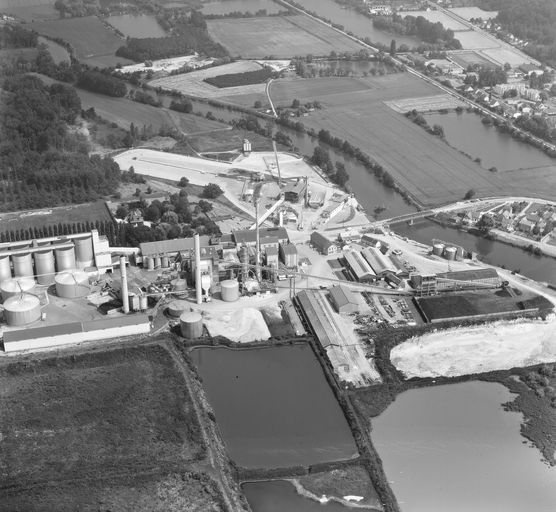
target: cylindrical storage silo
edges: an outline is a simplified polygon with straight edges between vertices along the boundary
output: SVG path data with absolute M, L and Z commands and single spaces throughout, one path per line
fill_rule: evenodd
M 187 295 L 187 282 L 185 279 L 181 279 L 177 278 L 179 279 L 173 279 L 171 282 L 171 288 L 173 292 L 178 292 L 173 294 L 175 295 L 173 296 L 179 297 L 183 297 Z
M 32 256 L 31 253 L 24 253 L 22 254 L 16 254 L 12 255 L 12 260 L 14 271 L 14 277 L 33 277 L 34 275 Z
M 239 300 L 239 285 L 238 281 L 234 280 L 226 280 L 221 282 L 221 297 L 223 301 L 228 302 L 233 302 Z
M 161 257 L 159 256 L 155 256 L 154 261 L 154 268 L 157 269 L 161 267 Z
M 139 309 L 142 311 L 146 311 L 148 308 L 148 297 L 145 295 L 141 295 L 139 298 Z
M 82 269 L 88 267 L 93 266 L 94 262 L 94 257 L 92 241 L 92 237 L 88 236 L 90 237 L 84 238 L 77 238 L 73 239 L 75 247 L 75 254 L 76 264 L 77 268 Z
M 201 314 L 197 312 L 184 312 L 180 317 L 180 327 L 181 333 L 184 338 L 191 339 L 196 339 L 201 337 L 203 333 L 203 323 Z
M 56 292 L 59 297 L 66 298 L 76 298 L 83 297 L 89 294 L 90 290 L 88 275 L 84 272 L 79 270 L 72 270 L 57 274 L 55 278 L 56 288 Z
M 19 278 L 11 278 L 0 283 L 0 289 L 3 301 L 5 301 L 12 296 L 21 295 L 21 293 L 26 293 L 33 289 L 35 285 L 35 281 L 31 278 L 25 277 Z
M 456 259 L 456 254 L 457 250 L 455 247 L 449 246 L 448 248 L 447 246 L 444 252 L 444 257 L 448 260 L 452 261 Z
M 180 318 L 183 313 L 189 309 L 189 303 L 185 301 L 181 300 L 174 300 L 169 303 L 167 311 L 169 316 L 176 318 Z
M 169 260 L 168 256 L 162 256 L 161 259 L 161 267 L 164 268 L 168 268 L 169 266 Z
M 9 298 L 4 302 L 4 314 L 6 322 L 10 326 L 23 326 L 39 320 L 41 316 L 40 300 L 36 296 L 29 294 L 24 294 L 22 295 L 16 295 Z
M 442 255 L 444 251 L 445 245 L 440 243 L 434 243 L 432 251 L 433 255 L 439 256 L 443 256 Z
M 154 270 L 154 258 L 152 257 L 146 257 L 146 266 L 147 270 Z
M 3 280 L 11 279 L 12 276 L 11 269 L 10 259 L 8 255 L 4 256 L 0 256 L 0 282 L 5 281 Z
M 63 248 L 55 249 L 56 267 L 58 272 L 62 272 L 68 270 L 72 270 L 76 268 L 75 253 L 74 247 Z
M 35 271 L 37 278 L 38 284 L 46 285 L 54 283 L 55 269 L 54 255 L 52 250 L 47 250 L 43 251 L 33 253 L 35 264 Z

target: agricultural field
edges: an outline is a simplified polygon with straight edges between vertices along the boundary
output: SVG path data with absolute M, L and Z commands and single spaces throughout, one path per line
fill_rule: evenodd
M 301 103 L 317 100 L 323 105 L 323 109 L 312 113 L 302 121 L 304 125 L 317 131 L 325 128 L 334 136 L 344 139 L 367 153 L 387 170 L 398 183 L 422 204 L 428 206 L 454 202 L 461 199 L 469 189 L 474 189 L 477 196 L 528 195 L 535 197 L 545 197 L 548 190 L 556 190 L 556 175 L 547 168 L 507 172 L 502 177 L 483 169 L 469 158 L 451 147 L 440 138 L 431 135 L 385 104 L 384 102 L 416 97 L 437 96 L 438 89 L 408 74 L 398 74 L 383 77 L 365 78 L 332 78 L 281 80 L 273 82 L 270 95 L 277 106 L 290 106 L 293 97 L 299 99 Z
M 331 51 L 342 52 L 356 52 L 362 49 L 361 45 L 342 34 L 327 26 L 304 15 L 281 17 L 264 17 L 245 19 L 220 19 L 207 21 L 210 36 L 225 47 L 234 56 L 240 56 L 244 58 L 260 59 L 269 57 L 278 58 L 289 58 L 299 55 L 311 54 L 315 56 L 328 56 Z
M 499 66 L 503 66 L 507 62 L 513 67 L 517 67 L 525 63 L 535 63 L 536 61 L 519 50 L 508 45 L 500 47 L 482 50 L 480 53 L 493 61 Z
M 485 11 L 477 7 L 457 7 L 451 8 L 449 10 L 460 17 L 469 21 L 474 18 L 480 18 L 484 20 L 491 19 L 495 18 L 498 14 L 498 11 Z
M 396 111 L 403 114 L 410 111 L 415 110 L 422 112 L 438 111 L 444 109 L 453 109 L 460 106 L 465 108 L 466 104 L 449 94 L 440 94 L 433 96 L 427 96 L 415 98 L 407 98 L 396 100 L 385 101 L 384 103 Z
M 208 98 L 221 98 L 224 96 L 232 96 L 246 94 L 263 94 L 265 89 L 265 84 L 261 83 L 242 86 L 220 88 L 205 82 L 205 79 L 228 74 L 243 73 L 253 71 L 258 71 L 262 69 L 261 65 L 252 61 L 240 61 L 232 63 L 177 75 L 168 76 L 150 81 L 148 84 L 154 87 L 160 87 L 165 90 L 175 90 L 193 96 Z
M 490 66 L 494 66 L 495 64 L 480 53 L 472 51 L 458 51 L 456 52 L 450 52 L 450 59 L 457 63 L 465 69 L 470 65 Z
M 97 221 L 102 222 L 106 221 L 111 222 L 112 218 L 103 200 L 98 202 L 75 205 L 72 205 L 36 210 L 5 213 L 0 214 L 0 233 L 52 226 L 69 222 L 84 223 L 89 222 L 94 223 Z
M 2 413 L 2 435 L 0 442 L 3 463 L 0 467 L 0 510 L 100 510 L 110 510 L 161 511 L 166 510 L 219 511 L 221 507 L 213 482 L 204 474 L 195 482 L 187 466 L 204 460 L 205 452 L 199 425 L 192 402 L 177 364 L 161 344 L 105 351 L 5 361 L 0 365 L 0 409 Z
M 118 62 L 123 65 L 133 63 L 130 60 L 116 56 L 115 51 L 126 42 L 119 38 L 114 32 L 110 30 L 95 16 L 86 17 L 37 22 L 33 24 L 33 28 L 39 33 L 54 38 L 60 38 L 67 42 L 74 48 L 77 58 L 90 66 L 104 67 L 115 66 Z
M 55 0 L 0 0 L 0 12 L 14 16 L 28 22 L 33 22 L 47 20 L 54 20 L 60 18 L 60 13 L 54 7 Z

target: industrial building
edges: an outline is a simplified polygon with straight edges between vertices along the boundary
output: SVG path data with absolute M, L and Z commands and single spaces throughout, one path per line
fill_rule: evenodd
M 337 246 L 335 242 L 329 239 L 320 233 L 314 231 L 311 235 L 310 242 L 315 249 L 320 253 L 326 255 L 333 254 L 337 252 Z
M 293 244 L 280 244 L 279 249 L 280 260 L 281 260 L 285 267 L 290 268 L 297 268 L 298 264 L 298 254 L 296 246 Z
M 378 249 L 375 247 L 367 247 L 361 251 L 361 253 L 378 278 L 384 278 L 388 274 L 395 274 L 397 269 L 390 259 L 386 256 Z
M 123 316 L 83 322 L 73 322 L 57 325 L 32 328 L 3 332 L 3 339 L 4 350 L 7 352 L 36 349 L 110 338 L 132 335 L 145 334 L 150 333 L 150 322 L 148 316 L 141 314 L 129 316 Z
M 501 280 L 496 270 L 492 268 L 479 268 L 469 270 L 448 272 L 431 275 L 412 274 L 410 278 L 411 286 L 422 295 L 432 295 L 442 291 L 451 291 L 464 289 L 487 288 L 496 288 L 501 286 Z
M 331 337 L 335 331 L 330 319 L 320 302 L 322 299 L 316 291 L 308 290 L 303 290 L 297 294 L 297 301 L 303 316 L 307 324 L 308 324 L 323 348 L 327 348 L 332 345 L 337 345 L 339 342 Z
M 345 261 L 356 281 L 365 283 L 374 281 L 378 278 L 375 273 L 360 252 L 356 251 L 349 251 L 344 254 Z
M 354 313 L 359 311 L 359 304 L 357 300 L 351 291 L 345 287 L 340 285 L 335 285 L 330 288 L 330 295 L 331 301 L 333 305 L 338 313 Z
M 300 199 L 305 197 L 307 193 L 307 180 L 304 178 L 298 178 L 297 181 L 290 181 L 284 186 L 283 191 L 284 197 L 286 201 L 294 203 L 299 203 Z
M 285 228 L 281 227 L 276 227 L 272 228 L 259 228 L 259 238 L 261 246 L 266 244 L 265 240 L 269 239 L 272 241 L 277 240 L 279 244 L 285 244 L 289 243 L 289 237 Z M 255 247 L 257 239 L 257 234 L 255 229 L 248 229 L 244 230 L 233 231 L 232 236 L 233 240 L 238 247 L 240 246 Z

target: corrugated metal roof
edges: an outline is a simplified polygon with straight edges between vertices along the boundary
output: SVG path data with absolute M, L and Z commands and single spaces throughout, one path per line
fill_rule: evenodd
M 372 268 L 376 274 L 381 274 L 385 272 L 396 272 L 396 267 L 391 261 L 391 260 L 380 252 L 380 250 L 374 247 L 369 247 L 371 248 L 366 248 L 362 251 L 362 255 Z
M 346 252 L 345 257 L 346 261 L 358 280 L 365 278 L 374 276 L 376 274 L 367 262 L 362 256 L 359 252 Z
M 120 316 L 84 322 L 82 324 L 84 332 L 106 329 L 117 327 L 122 327 L 132 325 L 137 325 L 150 322 L 148 316 L 144 314 L 131 314 L 133 315 Z
M 149 256 L 162 254 L 173 253 L 194 249 L 194 237 L 189 238 L 183 238 L 151 242 L 145 242 L 140 244 L 141 252 L 143 256 Z M 200 236 L 200 245 L 207 248 L 210 244 L 210 237 L 206 236 Z
M 314 294 L 318 292 L 304 290 L 298 293 L 297 297 L 306 317 L 309 322 L 314 333 L 321 345 L 325 348 L 331 345 L 338 345 L 329 337 L 329 333 L 334 332 L 333 328 L 328 317 L 316 298 Z
M 460 271 L 456 271 L 445 273 L 443 273 L 436 275 L 440 278 L 455 280 L 460 281 L 470 281 L 486 279 L 499 279 L 499 276 L 496 270 L 492 268 L 483 268 L 479 269 L 475 269 Z
M 25 340 L 71 334 L 82 332 L 82 324 L 79 322 L 72 322 L 70 323 L 38 327 L 4 332 L 3 337 L 4 343 L 17 342 Z
M 350 290 L 340 285 L 334 285 L 330 290 L 330 294 L 332 298 L 338 307 L 341 307 L 346 305 L 353 304 L 358 305 L 357 301 Z
M 289 240 L 289 238 L 286 229 L 282 227 L 277 227 L 273 228 L 259 229 L 259 234 L 261 241 L 263 237 L 276 237 L 280 240 Z M 251 230 L 243 230 L 233 231 L 232 234 L 236 243 L 237 244 L 248 243 L 252 243 L 256 242 L 256 230 Z

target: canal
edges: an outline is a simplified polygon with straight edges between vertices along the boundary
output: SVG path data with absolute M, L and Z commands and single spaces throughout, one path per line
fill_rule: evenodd
M 488 126 L 482 123 L 481 118 L 478 114 L 467 112 L 458 113 L 450 112 L 445 114 L 437 113 L 424 115 L 430 126 L 437 124 L 443 127 L 446 142 L 455 148 L 467 154 L 473 159 L 480 158 L 482 166 L 486 169 L 496 167 L 499 172 L 523 169 L 531 169 L 550 166 L 556 170 L 556 161 L 541 150 L 525 142 L 514 139 L 510 134 L 500 132 L 494 125 Z
M 357 456 L 357 449 L 348 424 L 325 378 L 319 363 L 310 346 L 305 344 L 252 349 L 200 348 L 192 350 L 192 358 L 202 379 L 203 385 L 213 409 L 231 458 L 239 466 L 247 468 L 270 468 L 300 465 L 307 466 L 315 463 L 350 459 Z
M 526 444 L 520 434 L 521 413 L 503 411 L 502 405 L 514 396 L 500 384 L 480 382 L 463 383 L 411 390 L 403 393 L 379 417 L 372 420 L 372 436 L 374 445 L 382 459 L 386 475 L 401 507 L 402 512 L 522 512 L 526 511 L 554 512 L 556 501 L 556 469 L 543 463 L 539 452 Z
M 405 223 L 394 224 L 391 228 L 398 234 L 425 244 L 432 245 L 432 240 L 436 238 L 462 246 L 468 251 L 474 251 L 480 255 L 480 259 L 486 263 L 498 266 L 503 266 L 510 270 L 519 270 L 521 274 L 538 281 L 550 283 L 556 285 L 556 259 L 551 257 L 534 255 L 520 248 L 511 246 L 498 241 L 489 240 L 483 237 L 449 227 L 443 226 L 437 223 L 423 218 L 412 225 Z

